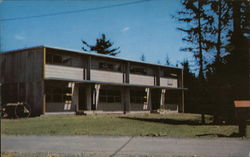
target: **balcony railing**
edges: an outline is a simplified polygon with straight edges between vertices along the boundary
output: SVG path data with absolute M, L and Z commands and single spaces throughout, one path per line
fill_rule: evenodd
M 52 77 L 61 78 L 72 79 L 83 80 L 83 70 L 82 68 L 72 67 L 62 66 L 58 65 L 54 65 L 46 64 L 45 69 L 45 78 Z
M 91 69 L 91 75 L 90 79 L 94 81 L 112 82 L 119 83 L 123 83 L 123 73 L 119 72 L 104 71 L 102 70 Z

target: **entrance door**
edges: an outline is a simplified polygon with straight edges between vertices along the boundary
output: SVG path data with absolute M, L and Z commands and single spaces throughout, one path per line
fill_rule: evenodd
M 160 108 L 160 101 L 161 93 L 160 89 L 152 89 L 151 92 L 151 96 L 152 110 L 156 110 Z

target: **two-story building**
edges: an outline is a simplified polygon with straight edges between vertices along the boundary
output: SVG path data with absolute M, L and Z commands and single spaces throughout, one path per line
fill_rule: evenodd
M 26 102 L 32 107 L 32 115 L 38 115 L 60 113 L 74 113 L 81 111 L 88 113 L 95 112 L 113 112 L 117 113 L 140 112 L 148 112 L 162 108 L 171 111 L 180 112 L 184 112 L 184 98 L 183 77 L 183 70 L 179 68 L 129 60 L 113 57 L 83 52 L 45 46 L 34 47 L 0 53 L 0 72 L 1 98 L 2 104 L 17 102 Z

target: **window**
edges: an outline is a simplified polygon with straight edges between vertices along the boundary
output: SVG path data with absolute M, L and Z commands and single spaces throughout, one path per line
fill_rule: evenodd
M 131 73 L 136 74 L 141 74 L 146 75 L 147 73 L 145 68 L 139 67 L 131 66 L 130 71 Z
M 114 71 L 113 70 L 113 64 L 109 63 L 100 62 L 99 65 L 99 69 L 104 70 Z
M 102 70 L 113 71 L 117 71 L 121 72 L 121 65 L 119 64 L 112 63 L 100 62 L 99 65 L 99 69 Z
M 177 78 L 179 76 L 175 73 L 167 70 L 164 70 L 164 72 L 163 76 L 166 77 L 173 78 Z
M 63 65 L 67 65 L 71 66 L 72 64 L 72 58 L 68 57 L 63 57 L 62 62 Z
M 60 87 L 56 87 L 50 86 L 46 91 L 46 102 L 62 103 L 65 103 L 67 101 L 71 101 L 71 88 L 65 87 L 66 86 Z
M 67 65 L 70 66 L 72 65 L 72 59 L 71 57 L 63 56 L 55 54 L 47 54 L 46 59 L 46 63 L 51 64 Z
M 112 103 L 116 103 L 121 102 L 121 92 L 118 90 L 106 90 L 102 89 L 100 90 L 100 94 L 99 98 L 100 102 Z
M 62 64 L 62 57 L 58 55 L 52 55 L 52 59 L 54 60 L 52 60 L 54 64 Z
M 130 99 L 131 103 L 143 103 L 147 101 L 146 98 L 146 92 L 142 90 L 131 90 L 130 93 Z

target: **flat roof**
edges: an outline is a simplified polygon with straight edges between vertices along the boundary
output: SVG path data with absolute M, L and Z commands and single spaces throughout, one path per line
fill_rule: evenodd
M 153 88 L 163 89 L 176 90 L 187 90 L 187 88 L 177 88 L 162 86 L 157 86 L 145 85 L 131 84 L 125 83 L 121 83 L 105 82 L 101 81 L 85 80 L 69 79 L 60 78 L 54 77 L 47 77 L 49 78 L 45 78 L 45 80 L 56 81 L 65 81 L 69 82 L 84 83 L 94 84 L 111 85 L 117 86 L 132 87 L 136 87 Z
M 114 56 L 110 56 L 102 54 L 94 54 L 84 51 L 80 51 L 69 49 L 61 48 L 57 47 L 53 47 L 44 45 L 39 45 L 41 46 L 36 46 L 27 48 L 11 50 L 0 53 L 0 54 L 4 54 L 14 52 L 22 51 L 31 49 L 42 48 L 46 48 L 58 50 L 63 51 L 67 51 L 72 53 L 83 54 L 93 56 L 106 58 L 111 59 L 122 61 L 131 62 L 141 64 L 143 64 L 155 66 L 167 68 L 178 69 L 184 69 L 182 68 L 176 67 L 163 65 L 151 63 L 139 61 L 132 60 L 120 58 Z

